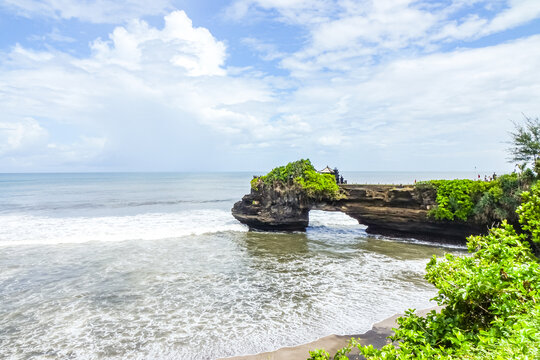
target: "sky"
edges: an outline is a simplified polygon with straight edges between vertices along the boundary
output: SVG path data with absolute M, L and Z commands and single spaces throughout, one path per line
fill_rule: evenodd
M 540 117 L 540 0 L 223 0 L 0 0 L 0 172 L 157 171 L 261 171 L 302 158 L 310 158 L 319 169 L 327 165 L 346 170 L 373 171 L 512 171 L 515 165 L 508 162 L 509 131 L 525 117 Z

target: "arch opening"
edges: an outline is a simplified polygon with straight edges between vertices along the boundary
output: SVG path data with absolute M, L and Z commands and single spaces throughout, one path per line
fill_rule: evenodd
M 342 233 L 357 233 L 360 235 L 365 234 L 366 226 L 361 224 L 355 219 L 341 211 L 310 210 L 309 215 L 309 222 L 306 231 L 309 233 L 333 233 L 337 234 Z

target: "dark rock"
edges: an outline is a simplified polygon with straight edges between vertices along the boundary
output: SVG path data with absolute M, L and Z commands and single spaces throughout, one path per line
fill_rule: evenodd
M 436 193 L 434 189 L 419 189 L 412 186 L 370 185 L 341 185 L 340 187 L 344 195 L 342 199 L 335 201 L 328 199 L 313 200 L 309 198 L 294 184 L 280 184 L 276 186 L 269 186 L 261 184 L 259 190 L 253 190 L 233 206 L 232 215 L 241 222 L 248 225 L 251 229 L 267 231 L 304 231 L 309 224 L 309 211 L 313 209 L 343 212 L 368 226 L 367 231 L 371 233 L 407 237 L 413 237 L 439 241 L 456 241 L 463 242 L 468 235 L 486 233 L 489 226 L 470 222 L 454 221 L 440 221 L 427 217 L 428 211 L 436 205 Z
M 309 223 L 309 211 L 311 208 L 311 202 L 300 190 L 297 186 L 280 184 L 276 186 L 267 186 L 261 183 L 258 190 L 252 189 L 250 194 L 244 196 L 241 201 L 234 204 L 232 211 L 233 216 L 242 223 L 246 224 L 252 229 L 268 231 L 304 231 Z

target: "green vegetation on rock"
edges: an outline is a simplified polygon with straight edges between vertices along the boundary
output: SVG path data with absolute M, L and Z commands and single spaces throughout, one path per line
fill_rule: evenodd
M 458 180 L 435 180 L 417 183 L 416 187 L 421 191 L 430 188 L 436 190 L 436 207 L 430 211 L 428 215 L 439 220 L 459 220 L 466 221 L 471 219 L 478 223 L 500 222 L 505 219 L 513 220 L 515 211 L 520 202 L 521 191 L 528 188 L 533 181 L 534 174 L 532 178 L 526 174 L 519 175 L 515 173 L 501 176 L 494 180 L 489 182 L 464 179 Z
M 255 178 L 251 181 L 251 187 L 256 190 L 260 188 L 261 183 L 268 186 L 273 186 L 279 184 L 286 184 L 298 186 L 308 197 L 315 199 L 326 199 L 335 200 L 340 197 L 340 191 L 333 175 L 327 174 L 321 174 L 316 171 L 309 159 L 303 159 L 289 163 L 284 166 L 276 167 L 267 174 L 263 176 Z
M 434 180 L 430 181 L 437 191 L 437 207 L 429 214 L 438 219 L 454 220 L 456 218 L 466 221 L 468 217 L 474 213 L 475 204 L 484 193 L 498 188 L 495 182 L 487 182 L 462 179 L 464 180 Z
M 417 183 L 416 187 L 419 191 L 436 190 L 436 207 L 429 212 L 428 216 L 441 220 L 453 220 L 471 221 L 481 224 L 499 223 L 505 219 L 512 223 L 517 223 L 515 212 L 520 203 L 520 195 L 523 190 L 527 190 L 531 185 L 535 183 L 540 175 L 540 119 L 524 116 L 524 124 L 514 123 L 515 130 L 511 134 L 511 146 L 508 150 L 510 155 L 509 161 L 515 163 L 520 170 L 520 174 L 503 175 L 493 181 L 488 182 L 468 180 L 435 180 Z M 528 163 L 532 164 L 534 171 L 527 167 Z
M 504 220 L 500 227 L 491 229 L 487 236 L 472 236 L 467 239 L 470 256 L 456 256 L 448 254 L 442 259 L 434 257 L 426 266 L 426 279 L 439 290 L 435 299 L 442 309 L 439 313 L 432 311 L 425 318 L 417 316 L 411 309 L 397 321 L 399 326 L 395 331 L 395 335 L 389 338 L 396 343 L 386 345 L 381 349 L 360 345 L 354 340 L 336 355 L 342 356 L 354 346 L 368 359 L 540 359 L 540 261 L 530 248 L 540 242 L 540 185 L 533 185 L 530 190 L 523 192 L 523 204 L 516 210 L 523 233 L 519 233 Z M 330 359 L 323 351 L 312 352 L 310 359 Z

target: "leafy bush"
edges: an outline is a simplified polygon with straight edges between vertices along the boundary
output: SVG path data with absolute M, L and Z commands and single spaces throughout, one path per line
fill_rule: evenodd
M 309 351 L 310 356 L 311 357 L 306 360 L 330 360 L 330 356 L 329 353 L 322 349 L 317 349 L 313 351 Z
M 309 351 L 310 356 L 311 357 L 306 360 L 330 360 L 330 354 L 324 350 L 322 349 L 317 349 L 313 351 Z M 351 353 L 350 352 L 352 348 L 349 346 L 346 347 L 341 349 L 337 351 L 337 352 L 332 358 L 332 360 L 349 360 L 349 359 L 346 354 Z
M 340 198 L 340 191 L 333 175 L 327 174 L 321 174 L 316 171 L 309 159 L 304 159 L 289 163 L 287 165 L 275 168 L 266 175 L 256 178 L 251 181 L 251 185 L 253 189 L 258 190 L 261 183 L 267 185 L 272 186 L 276 184 L 289 184 L 298 186 L 308 197 L 316 199 L 330 199 L 334 200 Z
M 473 214 L 473 210 L 475 205 L 475 199 L 479 197 L 491 188 L 495 186 L 496 182 L 490 182 L 476 181 L 464 179 L 465 180 L 434 180 L 429 182 L 435 186 L 437 193 L 437 207 L 432 211 L 431 215 L 438 219 L 454 220 L 456 218 L 466 221 L 469 216 Z
M 515 212 L 521 201 L 521 191 L 526 188 L 532 182 L 519 177 L 515 172 L 514 174 L 502 175 L 494 182 L 496 186 L 492 187 L 489 191 L 484 193 L 480 199 L 476 204 L 473 212 L 475 220 L 482 223 L 489 223 L 495 221 L 501 221 L 506 219 L 511 223 L 517 223 L 517 217 Z
M 535 180 L 532 178 L 512 174 L 501 176 L 495 180 L 490 182 L 467 180 L 435 180 L 427 182 L 420 182 L 416 186 L 421 192 L 429 188 L 435 188 L 437 193 L 436 200 L 437 206 L 427 214 L 439 220 L 459 220 L 466 221 L 471 218 L 478 223 L 484 224 L 494 222 L 499 222 L 508 218 L 512 223 L 516 222 L 515 211 L 520 202 L 520 192 Z
M 395 335 L 389 338 L 398 344 L 388 344 L 379 350 L 369 346 L 362 346 L 353 339 L 345 351 L 355 345 L 367 359 L 540 359 L 540 260 L 532 253 L 529 242 L 540 243 L 540 185 L 533 185 L 529 191 L 523 193 L 523 203 L 517 210 L 523 233 L 518 233 L 505 220 L 500 227 L 491 229 L 489 235 L 468 237 L 468 249 L 473 255 L 460 257 L 448 254 L 442 259 L 433 258 L 427 265 L 426 279 L 440 290 L 434 299 L 444 308 L 438 313 L 432 311 L 424 318 L 417 316 L 412 309 L 398 320 L 399 328 L 395 329 Z

